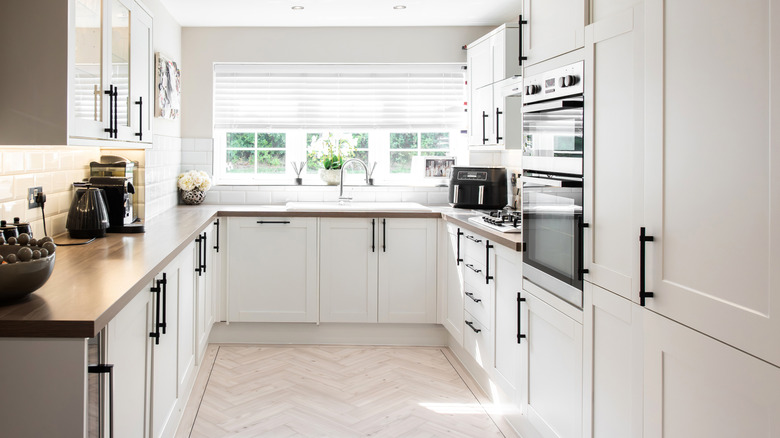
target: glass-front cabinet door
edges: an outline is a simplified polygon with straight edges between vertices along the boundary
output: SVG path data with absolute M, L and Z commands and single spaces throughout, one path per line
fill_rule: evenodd
M 130 50 L 131 42 L 130 35 L 131 5 L 127 5 L 123 0 L 111 0 L 111 13 L 110 17 L 111 27 L 110 83 L 115 89 L 115 93 L 112 111 L 115 125 L 118 131 L 114 138 L 128 138 L 129 127 L 130 101 L 129 95 L 130 79 Z
M 103 13 L 102 0 L 75 0 L 75 42 L 74 56 L 75 60 L 71 109 L 73 124 L 72 131 L 85 136 L 103 138 L 103 70 L 104 66 L 103 61 Z

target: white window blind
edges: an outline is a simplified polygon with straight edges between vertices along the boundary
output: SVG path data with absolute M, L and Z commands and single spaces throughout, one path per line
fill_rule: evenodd
M 301 64 L 290 65 L 248 64 L 215 64 L 214 105 L 214 129 L 288 129 L 293 128 L 324 130 L 389 129 L 437 130 L 465 130 L 465 74 L 460 65 L 448 64 L 402 65 L 355 65 L 333 64 L 323 65 Z

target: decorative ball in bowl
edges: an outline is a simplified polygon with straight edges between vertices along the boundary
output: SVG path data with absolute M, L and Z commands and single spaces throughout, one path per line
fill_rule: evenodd
M 39 241 L 32 239 L 25 233 L 16 238 L 9 238 L 7 242 L 0 236 L 0 303 L 19 300 L 43 286 L 49 278 L 53 270 L 56 256 L 56 246 L 50 238 L 45 237 Z

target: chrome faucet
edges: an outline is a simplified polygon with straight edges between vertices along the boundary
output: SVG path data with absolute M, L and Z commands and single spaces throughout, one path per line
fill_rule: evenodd
M 361 160 L 356 158 L 352 158 L 345 161 L 341 168 L 340 176 L 339 189 L 339 202 L 349 201 L 353 198 L 349 197 L 345 197 L 343 194 L 344 180 L 344 172 L 346 168 L 349 163 L 356 162 L 363 166 L 366 175 L 365 180 L 367 185 L 369 185 L 369 171 L 366 164 Z

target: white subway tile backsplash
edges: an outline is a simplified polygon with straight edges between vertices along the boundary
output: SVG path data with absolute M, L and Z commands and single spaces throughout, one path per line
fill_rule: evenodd
M 46 172 L 40 173 L 35 175 L 35 184 L 33 185 L 42 187 L 44 192 L 46 193 L 50 192 L 54 192 L 53 177 L 53 172 Z
M 195 149 L 195 139 L 193 138 L 185 138 L 181 140 L 181 149 L 183 152 L 186 151 L 194 151 Z
M 25 172 L 39 172 L 44 170 L 44 159 L 45 153 L 35 151 L 31 152 L 25 152 Z
M 422 204 L 428 204 L 428 198 L 427 193 L 415 192 L 403 192 L 401 201 L 406 202 L 414 202 Z
M 294 192 L 276 190 L 271 193 L 271 204 L 283 204 L 289 202 L 294 202 L 298 201 L 298 194 Z
M 271 192 L 267 191 L 261 191 L 250 191 L 246 193 L 246 204 L 270 204 L 271 200 Z
M 194 144 L 196 152 L 197 151 L 211 152 L 213 149 L 213 140 L 209 138 L 201 138 L 199 139 L 195 139 Z
M 13 177 L 14 181 L 14 199 L 26 199 L 28 192 L 28 188 L 35 186 L 35 174 L 26 174 L 24 175 L 17 175 Z
M 14 179 L 12 176 L 4 176 L 0 178 L 0 202 L 5 201 L 12 200 L 14 197 L 14 187 L 13 183 Z
M 222 204 L 246 204 L 246 193 L 242 191 L 241 192 L 237 191 L 224 191 L 220 193 L 220 200 Z
M 10 151 L 3 151 L 3 174 L 7 175 L 12 174 L 23 172 L 25 169 L 25 154 L 21 151 L 12 150 Z
M 206 204 L 214 205 L 216 204 L 220 204 L 220 195 L 225 192 L 220 192 L 211 190 L 206 193 L 205 199 L 203 203 Z
M 389 191 L 383 190 L 377 192 L 375 197 L 377 202 L 402 202 L 402 192 L 396 191 Z
M 449 201 L 449 197 L 448 192 L 432 192 L 428 194 L 428 205 L 447 205 Z
M 323 202 L 326 192 L 322 191 L 316 191 L 318 192 L 310 191 L 302 191 L 298 193 L 298 201 L 305 202 Z M 346 189 L 345 192 L 346 194 Z

